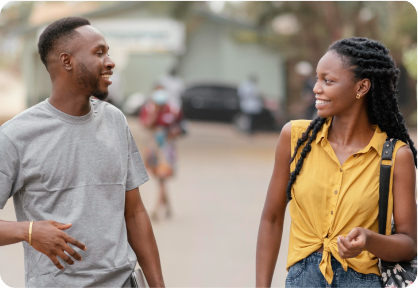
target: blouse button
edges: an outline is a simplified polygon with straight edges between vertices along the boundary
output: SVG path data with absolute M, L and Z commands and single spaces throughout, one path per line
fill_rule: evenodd
M 342 172 L 342 169 L 340 167 L 340 172 Z
M 333 211 L 331 211 L 331 215 L 333 215 Z
M 337 190 L 336 191 L 335 189 L 334 194 L 337 194 Z

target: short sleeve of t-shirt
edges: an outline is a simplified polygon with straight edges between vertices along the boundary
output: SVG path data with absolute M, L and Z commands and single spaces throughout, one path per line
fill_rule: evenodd
M 129 152 L 128 161 L 127 177 L 126 182 L 126 191 L 134 189 L 138 187 L 149 180 L 149 177 L 146 170 L 140 154 L 129 127 L 127 127 L 128 139 L 128 148 Z
M 18 152 L 13 144 L 7 136 L 0 130 L 0 209 L 3 209 L 8 199 L 20 189 L 23 185 L 23 180 L 21 176 L 19 157 Z

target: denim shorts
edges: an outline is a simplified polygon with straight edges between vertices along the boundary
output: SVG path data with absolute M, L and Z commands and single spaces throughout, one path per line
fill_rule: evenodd
M 322 259 L 322 253 L 315 252 L 290 267 L 288 273 L 285 286 L 286 288 L 307 287 L 317 288 L 322 287 L 333 287 L 338 288 L 342 287 L 346 288 L 350 287 L 361 288 L 377 288 L 383 287 L 380 276 L 372 273 L 370 274 L 363 274 L 356 271 L 349 267 L 348 267 L 346 272 L 340 263 L 331 255 L 331 264 L 334 275 L 331 284 L 328 284 L 325 278 L 322 274 L 319 268 L 319 265 Z

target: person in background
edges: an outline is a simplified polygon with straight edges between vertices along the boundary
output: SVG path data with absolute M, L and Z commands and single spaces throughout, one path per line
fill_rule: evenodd
M 296 114 L 303 119 L 312 119 L 316 118 L 317 114 L 315 103 L 315 94 L 313 91 L 316 81 L 315 77 L 313 74 L 313 70 L 312 66 L 309 62 L 305 61 L 300 61 L 295 65 L 295 69 L 296 73 L 300 75 L 302 79 L 301 80 L 303 84 L 302 89 L 300 95 L 300 101 L 295 102 L 291 105 L 290 110 Z
M 140 112 L 140 121 L 151 133 L 148 145 L 145 150 L 145 164 L 147 168 L 158 180 L 159 188 L 159 192 L 155 209 L 150 216 L 154 220 L 159 220 L 162 211 L 167 219 L 172 216 L 172 208 L 168 196 L 166 183 L 167 179 L 173 176 L 176 168 L 177 157 L 175 143 L 176 138 L 181 134 L 181 129 L 179 124 L 182 119 L 182 114 L 180 109 L 176 106 L 170 105 L 169 94 L 167 90 L 161 85 L 157 85 L 152 93 L 150 98 L 144 105 Z
M 168 102 L 167 103 L 170 107 L 171 111 L 175 113 L 181 113 L 182 107 L 181 95 L 185 90 L 185 85 L 183 80 L 181 76 L 179 75 L 177 66 L 174 66 L 167 75 L 163 75 L 159 80 L 158 83 L 166 90 L 168 98 Z M 184 118 L 177 124 L 180 126 L 182 135 L 186 135 L 188 128 L 188 121 Z
M 257 84 L 257 75 L 251 75 L 248 79 L 240 83 L 238 87 L 238 92 L 240 107 L 245 125 L 243 125 L 247 133 L 252 134 L 255 130 L 255 124 L 257 115 L 261 114 L 263 107 L 263 103 L 258 91 Z
M 185 91 L 185 87 L 183 79 L 179 76 L 178 72 L 178 68 L 176 66 L 171 69 L 167 75 L 162 76 L 159 80 L 159 84 L 164 87 L 168 94 L 168 102 L 170 106 L 173 110 L 176 109 L 180 110 L 181 108 L 181 94 Z

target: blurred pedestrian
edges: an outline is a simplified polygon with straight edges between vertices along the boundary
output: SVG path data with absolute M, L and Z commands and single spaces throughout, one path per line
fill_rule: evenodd
M 167 93 L 168 99 L 167 103 L 170 107 L 171 111 L 174 113 L 181 114 L 182 108 L 182 103 L 181 96 L 185 90 L 185 86 L 184 82 L 182 78 L 178 72 L 178 66 L 176 65 L 171 69 L 167 75 L 163 75 L 159 80 L 158 83 L 164 88 Z M 187 134 L 188 121 L 183 118 L 178 124 L 181 129 L 181 134 L 183 135 Z
M 297 74 L 301 76 L 302 87 L 300 95 L 300 101 L 295 102 L 289 106 L 289 112 L 298 118 L 307 119 L 313 119 L 317 116 L 315 104 L 315 94 L 313 91 L 314 86 L 316 82 L 315 78 L 313 75 L 313 67 L 309 62 L 305 61 L 299 61 L 295 66 L 295 70 Z
M 0 221 L 0 246 L 23 242 L 25 261 L 25 287 L 132 287 L 133 269 L 138 261 L 151 287 L 164 287 L 158 250 L 148 215 L 141 199 L 138 187 L 149 179 L 140 155 L 123 113 L 114 106 L 103 101 L 107 97 L 113 69 L 115 65 L 108 55 L 109 48 L 103 35 L 83 17 L 69 17 L 58 20 L 47 26 L 39 37 L 38 50 L 42 61 L 51 77 L 52 89 L 50 97 L 20 114 L 0 127 L 0 208 L 4 207 L 9 197 L 13 197 L 18 222 Z
M 185 87 L 183 79 L 179 75 L 177 66 L 176 66 L 171 69 L 167 75 L 163 75 L 159 80 L 158 83 L 162 86 L 163 86 L 166 91 L 168 94 L 168 102 L 170 106 L 173 110 L 176 109 L 180 110 L 181 108 L 181 94 L 185 91 Z
M 246 124 L 241 125 L 247 133 L 252 134 L 255 130 L 255 126 L 257 115 L 261 115 L 263 107 L 263 102 L 259 94 L 257 83 L 257 76 L 253 74 L 249 76 L 249 78 L 240 83 L 238 87 L 238 93 L 240 104 L 240 108 L 242 113 L 242 117 L 239 121 Z
M 284 126 L 280 135 L 276 151 L 275 163 L 260 224 L 257 248 L 256 287 L 270 287 L 276 261 L 280 247 L 285 211 L 288 202 L 292 221 L 287 262 L 288 274 L 285 287 L 383 287 L 378 264 L 378 258 L 389 262 L 409 261 L 416 256 L 417 234 L 417 216 L 415 196 L 416 150 L 405 126 L 404 118 L 397 105 L 397 82 L 399 78 L 399 71 L 385 46 L 379 42 L 365 38 L 348 38 L 333 43 L 317 65 L 317 81 L 313 90 L 316 95 L 316 106 L 319 116 L 312 121 L 304 120 L 292 121 Z M 379 178 L 383 147 L 388 137 L 399 139 L 394 146 L 389 189 L 387 221 L 383 225 L 386 235 L 379 234 Z M 392 211 L 397 234 L 391 235 L 391 221 Z
M 175 143 L 176 139 L 181 133 L 181 129 L 179 124 L 182 118 L 182 114 L 178 107 L 170 105 L 169 94 L 167 90 L 162 85 L 157 85 L 152 93 L 150 98 L 143 107 L 140 114 L 140 120 L 145 127 L 149 129 L 151 136 L 145 151 L 145 164 L 147 168 L 158 180 L 159 188 L 159 192 L 155 208 L 151 215 L 152 220 L 158 220 L 162 211 L 167 219 L 172 216 L 172 208 L 168 196 L 166 181 L 175 174 L 177 158 Z

